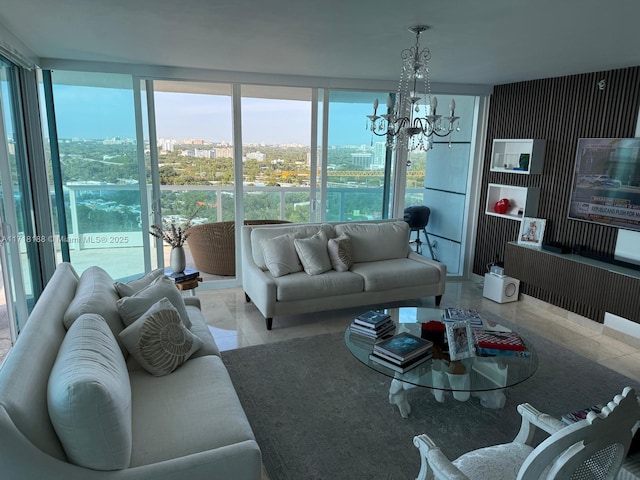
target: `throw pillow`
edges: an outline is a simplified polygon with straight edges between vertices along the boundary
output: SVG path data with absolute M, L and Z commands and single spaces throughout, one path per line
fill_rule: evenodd
M 183 298 L 173 281 L 164 276 L 160 276 L 148 286 L 131 296 L 122 298 L 117 301 L 117 306 L 122 320 L 126 326 L 130 325 L 143 315 L 150 307 L 162 298 L 167 298 L 171 303 L 176 308 L 181 319 L 187 328 L 191 328 L 191 322 L 188 316 Z
M 292 273 L 299 272 L 303 270 L 302 264 L 301 264 L 293 242 L 297 235 L 290 233 L 286 234 L 271 238 L 266 238 L 261 241 L 265 263 L 269 271 L 274 277 L 278 277 Z
M 401 258 L 406 258 L 409 253 L 409 226 L 407 222 L 401 221 L 390 221 L 379 223 L 345 223 L 336 226 L 336 235 L 348 234 L 352 243 L 354 263 L 370 262 Z
M 348 234 L 343 234 L 338 237 L 330 239 L 329 238 L 327 248 L 333 269 L 339 272 L 343 272 L 347 271 L 352 267 L 354 262 L 353 259 L 352 244 Z
M 47 388 L 47 403 L 50 419 L 67 456 L 72 463 L 95 470 L 119 470 L 129 467 L 132 448 L 131 393 L 129 377 L 124 358 L 113 334 L 104 319 L 98 314 L 82 314 L 70 327 L 61 345 L 49 378 Z
M 114 286 L 120 297 L 130 296 L 141 290 L 150 284 L 159 277 L 164 274 L 164 268 L 158 268 L 137 279 L 132 280 L 128 282 L 115 282 Z
M 325 272 L 331 270 L 332 266 L 327 249 L 327 235 L 321 230 L 310 238 L 300 239 L 294 239 L 294 245 L 297 253 L 302 263 L 305 272 L 310 275 L 317 275 Z
M 120 337 L 131 355 L 135 358 L 142 367 L 154 376 L 163 376 L 171 373 L 182 364 L 197 350 L 202 346 L 201 340 L 190 332 L 181 321 L 177 311 L 168 299 L 164 298 L 154 304 L 136 321 L 120 333 Z
M 63 322 L 68 331 L 77 318 L 86 313 L 99 313 L 108 324 L 115 338 L 118 339 L 118 334 L 124 327 L 116 302 L 120 299 L 114 287 L 114 280 L 105 270 L 97 266 L 91 266 L 82 273 L 78 282 L 75 294 L 64 315 Z M 120 344 L 122 352 L 126 355 L 126 349 Z

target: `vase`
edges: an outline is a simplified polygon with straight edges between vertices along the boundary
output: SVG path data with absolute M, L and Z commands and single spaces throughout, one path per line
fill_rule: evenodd
M 508 199 L 504 198 L 499 200 L 494 204 L 494 211 L 499 214 L 506 214 L 510 206 L 510 203 Z
M 186 261 L 184 248 L 181 246 L 171 248 L 170 257 L 170 269 L 175 273 L 179 273 L 183 272 L 186 266 Z

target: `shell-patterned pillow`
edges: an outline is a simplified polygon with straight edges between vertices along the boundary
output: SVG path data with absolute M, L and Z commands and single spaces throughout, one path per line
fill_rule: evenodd
M 187 329 L 181 320 L 177 310 L 167 298 L 163 298 L 154 304 L 136 321 L 120 333 L 120 337 L 129 352 L 145 370 L 155 376 L 163 376 L 171 373 L 182 364 L 202 346 L 201 340 Z

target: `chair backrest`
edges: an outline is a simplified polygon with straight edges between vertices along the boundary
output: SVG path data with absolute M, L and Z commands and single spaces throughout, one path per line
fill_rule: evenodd
M 614 480 L 626 455 L 640 419 L 640 402 L 632 388 L 626 387 L 621 395 L 617 395 L 600 413 L 590 412 L 587 418 L 560 430 L 549 437 L 534 449 L 522 466 L 518 476 L 518 480 L 531 480 L 539 478 L 565 480 Z

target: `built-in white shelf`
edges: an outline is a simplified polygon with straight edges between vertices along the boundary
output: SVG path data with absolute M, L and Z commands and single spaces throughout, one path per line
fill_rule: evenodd
M 536 187 L 526 187 L 498 184 L 488 184 L 487 200 L 486 202 L 485 213 L 489 215 L 506 218 L 514 220 L 521 220 L 524 216 L 529 217 L 537 217 L 540 188 Z M 509 210 L 504 214 L 496 213 L 493 206 L 501 199 L 509 199 Z
M 544 158 L 545 140 L 539 139 L 493 139 L 490 171 L 513 173 L 516 174 L 538 174 L 542 173 Z M 520 158 L 524 155 L 528 155 L 528 168 L 522 169 L 520 165 Z

